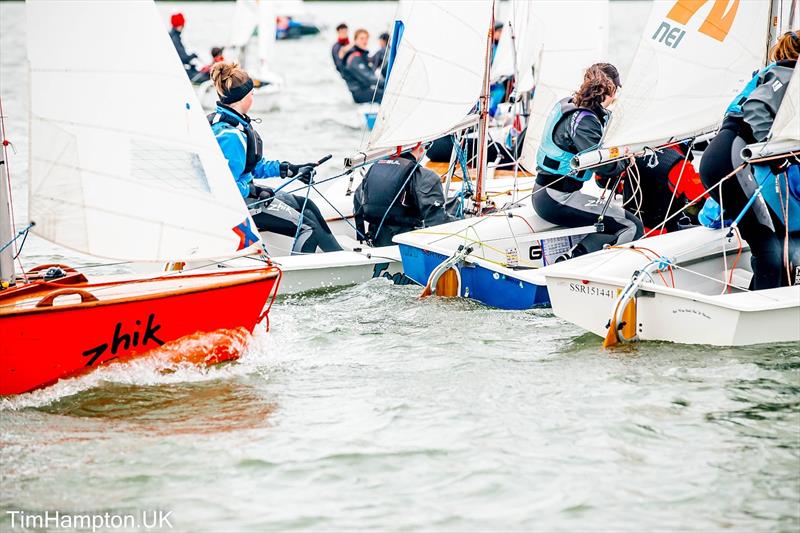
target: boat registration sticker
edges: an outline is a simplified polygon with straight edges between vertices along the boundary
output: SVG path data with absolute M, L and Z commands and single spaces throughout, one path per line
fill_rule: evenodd
M 595 296 L 607 298 L 613 300 L 617 297 L 618 288 L 617 290 L 608 287 L 598 286 L 576 282 L 571 282 L 569 285 L 569 290 L 574 293 L 589 296 Z

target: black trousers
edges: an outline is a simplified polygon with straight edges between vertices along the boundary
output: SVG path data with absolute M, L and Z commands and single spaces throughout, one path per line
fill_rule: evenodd
M 323 216 L 316 205 L 311 199 L 307 200 L 305 211 L 302 217 L 302 223 L 300 213 L 305 201 L 305 197 L 279 192 L 268 206 L 262 207 L 261 211 L 253 216 L 253 220 L 260 231 L 267 231 L 290 237 L 298 236 L 293 248 L 293 253 L 314 253 L 318 247 L 325 252 L 343 250 L 336 240 Z M 298 234 L 298 225 L 300 229 Z

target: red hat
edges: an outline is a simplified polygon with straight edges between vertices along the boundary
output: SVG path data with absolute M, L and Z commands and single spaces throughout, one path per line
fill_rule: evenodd
M 185 19 L 182 13 L 176 13 L 172 15 L 170 19 L 172 27 L 177 28 L 175 27 L 180 27 L 185 25 Z

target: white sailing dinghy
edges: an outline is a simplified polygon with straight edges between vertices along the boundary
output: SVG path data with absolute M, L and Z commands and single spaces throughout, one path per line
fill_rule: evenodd
M 492 306 L 510 309 L 524 309 L 548 303 L 544 280 L 533 269 L 549 264 L 579 241 L 586 234 L 594 231 L 594 227 L 563 229 L 543 220 L 534 213 L 530 200 L 533 179 L 529 178 L 513 187 L 518 193 L 527 192 L 520 198 L 515 196 L 511 204 L 499 213 L 455 222 L 398 236 L 405 274 L 423 285 L 432 280 L 431 289 L 437 294 L 468 297 Z M 524 37 L 515 31 L 515 38 L 521 38 L 516 56 L 520 91 L 530 90 L 534 84 L 534 66 L 536 75 L 532 112 L 522 152 L 523 167 L 535 169 L 535 155 L 547 115 L 557 100 L 566 96 L 580 83 L 585 67 L 605 57 L 608 25 L 608 2 L 589 0 L 570 3 L 568 9 L 563 2 L 512 2 L 512 26 L 527 28 Z M 457 277 L 455 285 L 445 294 L 435 288 L 437 279 L 448 269 Z M 495 72 L 503 72 L 502 56 Z
M 32 229 L 36 234 L 59 245 L 95 257 L 151 262 L 150 276 L 87 276 L 64 264 L 46 264 L 15 274 L 13 226 L 5 142 L 0 149 L 0 330 L 0 395 L 23 393 L 93 369 L 108 362 L 142 356 L 166 343 L 190 337 L 209 342 L 225 331 L 250 330 L 269 312 L 264 306 L 276 290 L 281 272 L 272 265 L 222 272 L 162 272 L 154 265 L 167 261 L 224 258 L 257 253 L 261 245 L 225 161 L 152 2 L 118 2 L 28 0 L 27 52 L 30 71 L 29 225 L 17 237 Z M 214 349 L 197 362 L 204 364 L 237 357 L 239 353 Z M 116 27 L 104 22 L 115 16 L 127 23 Z M 153 115 L 163 121 L 154 129 Z
M 691 344 L 738 345 L 800 341 L 800 286 L 754 291 L 747 290 L 752 275 L 748 248 L 742 244 L 737 229 L 724 227 L 718 230 L 696 228 L 646 239 L 581 257 L 543 270 L 555 314 L 605 338 L 605 346 L 632 340 L 657 340 Z M 666 124 L 672 118 L 662 115 L 662 121 L 649 120 L 645 94 L 656 95 L 649 105 L 668 110 L 678 105 L 669 103 L 669 93 L 659 91 L 652 76 L 650 82 L 632 90 L 628 100 L 621 99 L 614 125 L 599 152 L 587 156 L 590 161 L 612 157 L 616 152 L 631 153 L 643 146 L 662 144 L 670 139 L 677 125 Z M 712 27 L 711 35 L 694 29 L 699 21 L 679 31 L 687 31 L 681 43 L 698 51 L 704 46 L 724 46 L 731 62 L 719 61 L 715 65 L 730 65 L 748 50 L 730 50 L 744 37 L 743 28 L 751 31 L 755 42 L 764 42 L 768 25 L 753 25 L 753 20 L 766 20 L 768 4 L 742 3 L 733 14 L 727 38 Z M 799 71 L 795 70 L 768 142 L 748 147 L 743 154 L 755 161 L 767 155 L 800 154 L 800 124 L 798 117 L 800 88 Z M 721 117 L 728 102 L 747 81 L 746 77 L 731 86 L 726 99 L 718 90 L 727 81 L 736 82 L 736 76 L 723 67 L 707 83 L 717 88 L 718 96 L 700 86 L 699 97 L 686 100 L 687 110 L 676 113 L 682 115 L 681 131 L 701 133 Z M 648 57 L 661 51 L 659 39 L 640 50 L 640 56 Z M 653 125 L 653 132 L 642 126 L 642 119 Z M 706 54 L 693 53 L 694 61 Z M 651 25 L 664 23 L 659 19 L 651 20 Z
M 232 34 L 224 53 L 228 61 L 235 61 L 247 70 L 254 82 L 254 100 L 251 113 L 262 113 L 274 109 L 278 104 L 278 96 L 283 91 L 284 79 L 272 70 L 275 56 L 276 28 L 276 3 L 269 0 L 237 0 L 232 25 Z M 208 80 L 196 88 L 204 108 L 210 111 L 215 108 L 218 96 L 212 81 Z

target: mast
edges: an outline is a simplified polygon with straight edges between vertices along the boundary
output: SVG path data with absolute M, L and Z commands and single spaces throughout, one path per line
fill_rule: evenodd
M 489 100 L 490 96 L 489 87 L 493 38 L 495 19 L 495 3 L 493 0 L 492 5 L 492 15 L 489 29 L 487 33 L 487 42 L 485 59 L 483 83 L 479 103 L 478 146 L 477 179 L 475 197 L 475 204 L 476 214 L 480 215 L 481 211 L 482 196 L 487 173 L 488 145 Z
M 0 288 L 14 283 L 15 276 L 13 260 L 14 245 L 6 245 L 10 243 L 14 237 L 11 219 L 10 196 L 10 182 L 8 174 L 8 167 L 6 163 L 6 153 L 7 153 L 4 134 L 0 134 L 0 140 L 3 144 L 0 148 L 0 247 L 5 246 L 5 249 L 0 253 Z M 4 122 L 4 117 L 0 116 L 0 122 Z M 4 131 L 4 128 L 0 128 L 0 132 Z

